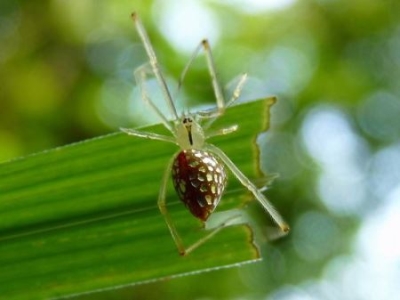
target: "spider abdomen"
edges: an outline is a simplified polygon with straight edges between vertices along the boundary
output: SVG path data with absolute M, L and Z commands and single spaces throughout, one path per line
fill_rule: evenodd
M 175 189 L 181 200 L 194 216 L 204 221 L 208 219 L 209 215 L 213 212 L 220 200 L 227 183 L 227 177 L 224 166 L 209 152 L 200 150 L 190 149 L 180 151 L 174 160 L 172 168 L 172 178 Z

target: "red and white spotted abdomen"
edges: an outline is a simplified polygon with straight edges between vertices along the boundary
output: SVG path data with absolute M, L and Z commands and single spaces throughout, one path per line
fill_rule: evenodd
M 221 198 L 227 183 L 227 177 L 224 166 L 209 152 L 201 150 L 188 149 L 180 151 L 174 160 L 172 167 L 172 178 L 175 189 L 182 201 L 195 217 L 205 221 L 214 210 Z

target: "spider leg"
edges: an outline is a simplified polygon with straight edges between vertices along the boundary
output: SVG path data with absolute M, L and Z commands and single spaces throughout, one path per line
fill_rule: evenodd
M 230 227 L 228 226 L 239 224 L 235 221 L 241 217 L 241 214 L 236 214 L 227 218 L 221 223 L 220 223 L 215 227 L 213 227 L 211 231 L 206 235 L 193 244 L 187 248 L 186 249 L 183 255 L 187 255 L 213 237 L 213 236 L 226 227 Z
M 210 119 L 205 126 L 206 129 L 213 123 L 216 118 L 224 113 L 225 109 L 233 103 L 239 97 L 245 81 L 247 77 L 247 74 L 243 74 L 240 78 L 238 82 L 231 98 L 226 104 L 224 98 L 224 97 L 219 83 L 217 79 L 217 74 L 215 64 L 210 46 L 208 40 L 204 38 L 195 50 L 182 72 L 179 80 L 178 85 L 177 92 L 182 85 L 184 79 L 189 69 L 198 55 L 201 49 L 204 51 L 209 72 L 211 79 L 214 92 L 216 99 L 217 109 L 214 111 L 202 111 L 198 112 L 199 118 L 204 119 Z
M 213 131 L 208 132 L 206 135 L 206 139 L 216 136 L 229 134 L 234 132 L 238 130 L 238 125 L 232 125 L 232 126 L 225 128 L 220 129 Z
M 226 103 L 225 108 L 228 107 L 234 103 L 240 96 L 244 85 L 247 79 L 247 73 L 245 73 L 240 76 L 240 77 L 237 84 L 236 85 L 231 97 L 229 101 Z
M 186 253 L 183 243 L 179 235 L 170 215 L 167 209 L 166 202 L 166 189 L 171 170 L 173 162 L 175 158 L 176 153 L 170 160 L 165 171 L 163 176 L 159 193 L 158 202 L 158 206 L 160 211 L 163 216 L 171 234 L 174 241 L 178 249 L 178 251 L 181 255 L 185 255 Z
M 271 216 L 275 223 L 280 227 L 281 231 L 285 233 L 289 231 L 289 227 L 277 211 L 264 195 L 260 191 L 237 167 L 228 157 L 222 150 L 212 144 L 208 144 L 204 147 L 218 156 L 231 171 L 240 182 L 254 195 L 257 200 Z
M 201 43 L 201 45 L 204 50 L 209 71 L 211 78 L 215 96 L 216 97 L 217 107 L 218 111 L 223 110 L 224 110 L 225 104 L 224 97 L 219 83 L 217 79 L 217 74 L 214 61 L 210 47 L 209 43 L 207 39 L 204 39 Z
M 153 73 L 148 63 L 147 63 L 137 68 L 134 72 L 134 76 L 137 83 L 139 87 L 141 93 L 141 97 L 145 104 L 150 106 L 153 111 L 155 112 L 162 122 L 165 127 L 171 132 L 174 134 L 175 131 L 168 121 L 167 119 L 157 106 L 151 99 L 148 92 L 146 85 L 147 79 L 147 75 Z
M 202 47 L 202 43 L 200 43 L 196 48 L 189 60 L 182 71 L 179 79 L 178 82 L 177 90 L 176 90 L 175 94 L 177 94 L 181 88 L 183 84 L 184 79 L 188 71 L 195 60 L 199 54 L 200 51 Z
M 160 67 L 154 50 L 152 46 L 146 31 L 139 18 L 136 13 L 132 13 L 132 18 L 136 27 L 138 33 L 142 41 L 149 59 L 150 65 L 160 87 L 169 108 L 175 119 L 178 119 L 177 111 L 172 99 L 171 95 L 165 80 Z
M 180 88 L 187 73 L 197 56 L 198 56 L 201 49 L 204 51 L 209 72 L 211 78 L 215 96 L 216 98 L 217 106 L 218 110 L 223 110 L 225 105 L 224 97 L 220 86 L 217 79 L 217 74 L 214 61 L 209 44 L 208 40 L 204 38 L 196 48 L 188 62 L 182 72 L 178 84 L 178 92 Z
M 140 131 L 133 129 L 124 128 L 120 128 L 121 131 L 129 135 L 138 137 L 150 139 L 163 141 L 166 142 L 170 142 L 176 144 L 176 140 L 174 137 L 162 135 L 156 133 L 150 132 L 146 132 Z
M 239 79 L 235 78 L 232 83 L 229 83 L 229 86 L 234 84 L 234 89 L 231 97 L 228 102 L 224 103 L 223 107 L 218 107 L 216 111 L 200 111 L 200 113 L 201 117 L 206 118 L 214 117 L 216 115 L 220 115 L 224 112 L 226 108 L 232 105 L 240 96 L 243 88 L 248 76 L 246 72 L 239 77 Z
M 203 237 L 196 242 L 189 246 L 190 247 L 185 248 L 181 238 L 167 209 L 166 200 L 166 190 L 173 162 L 176 156 L 176 152 L 175 154 L 169 162 L 163 176 L 159 193 L 158 204 L 160 211 L 163 216 L 180 255 L 184 256 L 187 255 L 194 250 L 210 239 L 222 229 L 226 227 L 235 224 L 239 224 L 234 221 L 241 217 L 241 214 L 236 213 L 225 218 L 223 222 L 219 222 L 216 226 L 212 227 L 208 233 Z
M 204 119 L 208 119 L 208 120 L 203 126 L 204 130 L 205 129 L 209 128 L 216 119 L 224 113 L 226 108 L 230 106 L 239 98 L 245 82 L 247 78 L 247 74 L 245 73 L 240 77 L 238 82 L 234 90 L 231 98 L 222 108 L 218 107 L 216 111 L 210 111 L 212 112 L 207 111 L 199 112 L 198 114 L 200 118 Z

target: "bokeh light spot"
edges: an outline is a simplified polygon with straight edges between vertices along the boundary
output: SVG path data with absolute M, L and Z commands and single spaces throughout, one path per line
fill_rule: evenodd
M 310 261 L 314 261 L 326 258 L 330 254 L 334 252 L 338 244 L 339 233 L 336 225 L 331 218 L 318 212 L 311 211 L 302 215 L 293 227 L 293 236 L 295 249 L 304 260 Z
M 304 144 L 309 153 L 322 167 L 322 173 L 319 179 L 318 192 L 322 200 L 328 208 L 337 213 L 342 214 L 361 213 L 363 204 L 366 199 L 366 182 L 365 173 L 368 160 L 368 150 L 364 143 L 354 131 L 346 115 L 338 109 L 326 106 L 326 107 L 321 106 L 313 109 L 308 114 L 305 119 L 301 132 Z
M 198 1 L 178 1 L 174 0 L 169 2 L 161 1 L 157 1 L 154 5 L 157 9 L 157 21 L 160 25 L 160 29 L 162 33 L 174 46 L 178 50 L 189 54 L 193 52 L 195 47 L 199 45 L 200 41 L 206 38 L 210 41 L 211 45 L 215 44 L 219 36 L 219 26 L 210 9 Z

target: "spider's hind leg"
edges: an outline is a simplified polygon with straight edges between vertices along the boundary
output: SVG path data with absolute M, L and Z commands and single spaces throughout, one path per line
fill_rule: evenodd
M 223 229 L 230 226 L 246 223 L 242 221 L 242 214 L 240 210 L 230 210 L 227 211 L 216 213 L 210 217 L 210 219 L 206 222 L 204 224 L 205 229 L 208 230 L 207 235 L 201 238 L 186 249 L 184 255 L 188 254 L 206 242 Z
M 170 171 L 174 160 L 176 156 L 176 153 L 172 158 L 168 164 L 163 176 L 159 193 L 158 204 L 160 211 L 164 218 L 173 239 L 180 255 L 184 256 L 187 255 L 210 239 L 221 230 L 226 227 L 231 225 L 238 224 L 238 221 L 242 214 L 236 213 L 231 214 L 219 221 L 213 223 L 210 227 L 208 222 L 204 223 L 205 227 L 209 230 L 206 235 L 188 247 L 186 249 L 182 240 L 170 215 L 167 208 L 166 201 L 166 195 L 168 180 L 170 175 Z M 210 219 L 214 219 L 211 216 Z
M 231 171 L 236 178 L 254 195 L 256 199 L 264 208 L 270 215 L 275 223 L 278 225 L 282 233 L 287 233 L 290 229 L 288 225 L 279 213 L 274 207 L 262 193 L 259 188 L 256 187 L 238 168 L 221 149 L 209 143 L 206 147 L 207 149 L 217 155 L 223 162 Z
M 166 198 L 167 186 L 173 162 L 175 158 L 176 153 L 170 160 L 164 173 L 160 187 L 159 195 L 158 200 L 158 206 L 160 211 L 164 218 L 170 232 L 178 250 L 179 254 L 183 255 L 187 254 L 181 238 L 169 213 L 166 204 Z

